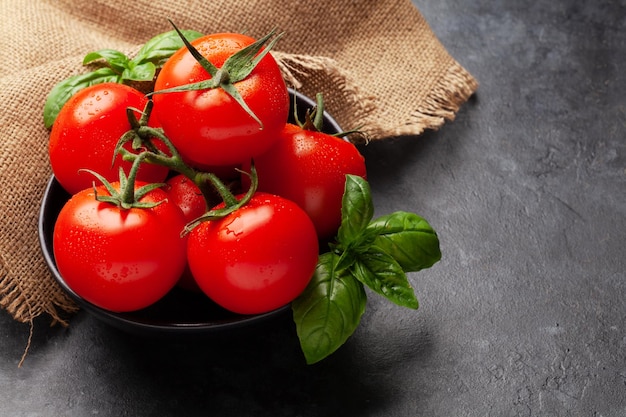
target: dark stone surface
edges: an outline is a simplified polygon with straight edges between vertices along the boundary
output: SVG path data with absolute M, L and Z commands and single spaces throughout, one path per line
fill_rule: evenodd
M 111 328 L 83 313 L 75 317 L 70 328 L 50 327 L 45 318 L 36 321 L 30 351 L 22 368 L 17 367 L 28 338 L 28 326 L 14 322 L 5 311 L 0 311 L 0 416 L 9 416 L 343 416 L 626 416 L 626 2 L 622 0 L 486 0 L 415 1 L 447 49 L 482 83 L 477 95 L 463 107 L 455 121 L 416 140 L 407 137 L 365 147 L 378 215 L 399 209 L 422 213 L 440 233 L 444 258 L 433 269 L 410 275 L 422 307 L 415 313 L 371 297 L 361 326 L 345 346 L 327 360 L 315 366 L 305 366 L 289 316 L 269 322 L 256 329 L 195 340 L 162 340 L 133 337 Z

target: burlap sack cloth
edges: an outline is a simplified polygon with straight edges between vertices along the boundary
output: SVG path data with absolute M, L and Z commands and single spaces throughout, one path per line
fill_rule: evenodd
M 288 83 L 311 97 L 318 91 L 324 92 L 327 109 L 345 129 L 363 126 L 372 140 L 401 135 L 417 135 L 425 129 L 435 129 L 453 118 L 460 105 L 476 90 L 477 82 L 443 48 L 420 13 L 409 0 L 301 1 L 288 0 L 202 1 L 136 0 L 129 2 L 106 0 L 0 0 L 0 236 L 0 306 L 20 322 L 29 322 L 44 313 L 52 317 L 52 321 L 65 323 L 76 307 L 55 282 L 46 268 L 38 245 L 37 220 L 42 193 L 51 173 L 47 157 L 47 133 L 42 120 L 42 108 L 48 92 L 60 80 L 85 70 L 81 64 L 84 54 L 109 47 L 131 54 L 155 34 L 171 30 L 167 17 L 179 27 L 203 32 L 241 31 L 257 38 L 276 28 L 284 33 L 276 48 L 275 56 L 281 61 Z

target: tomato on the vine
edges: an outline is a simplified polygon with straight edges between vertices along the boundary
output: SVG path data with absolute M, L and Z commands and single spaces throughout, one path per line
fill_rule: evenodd
M 186 223 L 189 223 L 203 215 L 207 210 L 207 203 L 201 191 L 193 181 L 182 174 L 178 174 L 169 179 L 163 189 L 167 192 L 169 200 L 180 208 L 184 215 Z M 185 269 L 178 282 L 179 287 L 187 290 L 200 291 L 189 269 L 187 264 Z
M 83 169 L 89 169 L 97 172 L 110 181 L 114 181 L 118 178 L 120 166 L 127 172 L 132 163 L 123 161 L 119 154 L 112 165 L 115 147 L 122 135 L 131 129 L 127 114 L 127 107 L 142 111 L 148 100 L 143 93 L 126 85 L 114 83 L 102 83 L 87 87 L 73 95 L 61 109 L 51 129 L 49 140 L 49 158 L 54 175 L 65 190 L 72 194 L 92 186 L 93 178 L 89 173 L 79 171 Z M 168 169 L 159 165 L 144 164 L 139 171 L 137 179 L 149 182 L 162 182 L 167 177 Z
M 364 158 L 354 144 L 322 132 L 307 130 L 293 124 L 287 124 L 281 132 L 279 141 L 265 153 L 255 158 L 254 162 L 258 175 L 258 190 L 279 195 L 295 202 L 310 216 L 321 241 L 334 237 L 340 225 L 342 200 L 347 173 L 366 178 L 366 167 Z M 242 182 L 247 183 L 247 176 L 242 176 Z M 245 172 L 249 165 L 244 165 Z
M 262 57 L 251 72 L 239 81 L 236 76 L 240 72 L 241 66 L 230 65 L 226 62 L 238 52 L 254 43 L 254 39 L 245 35 L 233 33 L 216 33 L 195 40 L 190 44 L 219 71 L 215 78 L 198 62 L 187 48 L 179 49 L 164 65 L 155 82 L 154 112 L 166 134 L 188 164 L 198 168 L 210 166 L 237 165 L 267 150 L 277 139 L 278 133 L 287 121 L 289 109 L 289 97 L 286 85 L 276 61 L 269 53 Z M 208 80 L 221 81 L 217 87 L 179 92 L 164 92 L 164 90 Z M 235 89 L 258 121 L 226 90 Z
M 255 314 L 267 312 L 288 304 L 304 290 L 313 275 L 318 257 L 318 242 L 313 224 L 304 211 L 294 203 L 281 197 L 264 193 L 256 193 L 247 204 L 221 219 L 202 222 L 191 230 L 188 239 L 187 257 L 191 271 L 199 287 L 215 302 L 228 310 L 242 314 Z
M 186 265 L 186 245 L 180 234 L 186 224 L 181 210 L 173 203 L 167 201 L 167 195 L 162 189 L 153 189 L 139 200 L 143 203 L 160 203 L 151 208 L 137 208 L 123 209 L 117 205 L 96 200 L 93 189 L 88 188 L 72 196 L 59 213 L 53 233 L 53 251 L 58 270 L 67 284 L 77 295 L 99 307 L 116 312 L 134 311 L 149 306 L 160 299 L 175 286 Z M 98 196 L 111 195 L 103 185 L 95 189 Z M 119 182 L 111 185 L 119 190 Z M 143 184 L 135 183 L 136 189 Z
M 170 201 L 178 206 L 184 214 L 185 218 L 188 223 L 196 219 L 204 214 L 208 210 L 205 198 L 199 188 L 192 180 L 181 174 L 177 174 L 167 180 L 165 187 L 163 188 L 167 193 Z

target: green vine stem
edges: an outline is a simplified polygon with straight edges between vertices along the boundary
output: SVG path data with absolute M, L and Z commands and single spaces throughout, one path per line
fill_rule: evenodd
M 131 129 L 122 136 L 115 147 L 114 155 L 121 155 L 123 160 L 133 162 L 133 168 L 140 163 L 149 163 L 163 166 L 188 178 L 200 189 L 208 208 L 215 207 L 214 192 L 217 192 L 225 207 L 219 211 L 209 211 L 210 216 L 201 216 L 205 220 L 212 218 L 223 217 L 247 203 L 256 190 L 256 185 L 258 181 L 256 177 L 256 170 L 252 167 L 250 174 L 251 178 L 251 187 L 241 200 L 237 200 L 227 185 L 214 173 L 200 171 L 186 164 L 180 154 L 161 128 L 155 128 L 147 125 L 153 104 L 150 99 L 141 113 L 139 120 L 135 115 L 136 109 L 128 109 L 127 113 Z M 155 145 L 154 138 L 163 143 L 167 148 L 168 153 L 163 152 Z M 135 153 L 129 150 L 124 146 L 130 142 Z

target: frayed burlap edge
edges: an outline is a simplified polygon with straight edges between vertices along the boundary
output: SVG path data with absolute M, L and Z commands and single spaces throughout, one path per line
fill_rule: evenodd
M 314 98 L 317 93 L 322 93 L 324 98 L 324 107 L 345 131 L 363 127 L 365 135 L 350 137 L 356 141 L 360 141 L 360 138 L 367 137 L 376 129 L 371 129 L 371 117 L 376 109 L 375 98 L 364 94 L 358 86 L 353 77 L 347 70 L 342 69 L 337 61 L 329 57 L 284 53 L 275 51 L 273 53 L 288 85 L 308 96 Z
M 4 309 L 18 322 L 29 324 L 29 333 L 24 351 L 18 363 L 18 367 L 22 366 L 25 360 L 32 342 L 34 330 L 34 322 L 35 318 L 45 313 L 49 315 L 52 319 L 50 326 L 60 324 L 64 326 L 68 326 L 68 320 L 61 315 L 68 314 L 72 314 L 78 311 L 78 307 L 74 301 L 64 294 L 60 288 L 55 293 L 55 297 L 41 301 L 41 294 L 25 291 L 19 279 L 12 278 L 11 273 L 0 252 L 0 294 L 3 296 L 0 299 L 0 307 Z M 41 278 L 52 280 L 51 276 Z
M 363 93 L 349 72 L 341 68 L 337 61 L 329 57 L 291 54 L 278 52 L 273 52 L 276 58 L 287 83 L 296 89 L 311 97 L 320 92 L 331 99 L 325 101 L 325 107 L 333 116 L 344 130 L 361 129 L 363 135 L 349 137 L 356 143 L 365 140 L 378 140 L 395 136 L 418 136 L 426 130 L 438 130 L 448 121 L 454 120 L 459 108 L 478 90 L 479 82 L 463 67 L 456 61 L 445 71 L 426 98 L 420 105 L 406 116 L 406 120 L 403 124 L 391 127 L 381 124 L 377 117 L 377 107 L 375 97 Z M 327 77 L 329 82 L 323 83 L 323 77 Z M 325 91 L 325 85 L 331 88 Z
M 11 278 L 12 273 L 8 270 L 4 261 L 2 261 L 0 267 L 0 294 L 2 294 L 2 298 L 0 298 L 0 307 L 4 309 L 16 320 L 23 323 L 30 323 L 37 317 L 44 313 L 50 315 L 52 319 L 52 325 L 58 323 L 63 325 L 67 325 L 67 318 L 64 317 L 64 313 L 73 313 L 79 310 L 76 303 L 63 293 L 61 289 L 57 292 L 55 290 L 55 297 L 47 300 L 43 304 L 41 301 L 42 296 L 39 294 L 32 295 L 31 292 L 25 291 L 20 280 Z M 40 277 L 43 279 L 53 279 L 50 277 Z
M 389 131 L 375 133 L 395 136 L 412 135 L 420 135 L 426 130 L 437 130 L 443 126 L 445 122 L 454 120 L 457 113 L 462 105 L 475 93 L 479 86 L 478 81 L 463 67 L 455 61 L 443 75 L 420 106 L 413 111 L 408 122 Z

